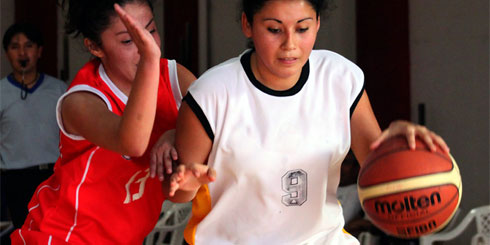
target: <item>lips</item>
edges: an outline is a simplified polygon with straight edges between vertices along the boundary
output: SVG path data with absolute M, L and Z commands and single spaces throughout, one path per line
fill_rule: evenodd
M 27 59 L 22 59 L 24 60 L 19 60 L 19 65 L 20 63 L 21 67 L 25 68 L 27 65 L 27 63 L 30 61 Z
M 284 57 L 286 58 L 279 58 L 279 61 L 286 64 L 291 64 L 295 63 L 298 59 L 299 58 L 288 57 Z

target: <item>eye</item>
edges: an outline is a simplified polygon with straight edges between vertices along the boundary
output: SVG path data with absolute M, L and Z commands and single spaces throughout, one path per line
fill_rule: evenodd
M 151 34 L 155 33 L 156 31 L 156 29 L 153 29 L 149 31 Z
M 309 28 L 299 28 L 298 31 L 299 33 L 303 33 L 307 31 L 308 31 Z
M 267 28 L 268 31 L 274 34 L 281 32 L 280 31 L 280 29 L 272 28 Z
M 128 40 L 124 40 L 120 42 L 123 44 L 129 44 L 133 41 L 130 39 Z

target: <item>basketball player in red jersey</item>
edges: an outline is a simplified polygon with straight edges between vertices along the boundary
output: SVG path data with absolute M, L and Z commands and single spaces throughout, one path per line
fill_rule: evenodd
M 161 135 L 161 141 L 171 143 L 172 135 L 164 133 L 175 128 L 177 113 L 180 100 L 195 77 L 185 68 L 174 61 L 161 58 L 160 41 L 154 20 L 150 1 L 144 0 L 109 1 L 91 0 L 71 0 L 62 4 L 68 4 L 67 31 L 84 37 L 84 44 L 95 58 L 88 62 L 78 73 L 65 94 L 59 99 L 57 107 L 57 120 L 61 130 L 60 156 L 56 163 L 54 174 L 39 186 L 29 204 L 29 214 L 22 228 L 12 232 L 12 244 L 142 244 L 144 238 L 153 228 L 158 219 L 168 184 L 168 178 L 162 183 L 161 178 L 152 178 L 159 167 L 150 169 L 150 149 Z M 188 201 L 177 192 L 171 197 L 173 201 Z M 203 178 L 204 184 L 211 178 Z M 168 173 L 171 164 L 167 161 Z

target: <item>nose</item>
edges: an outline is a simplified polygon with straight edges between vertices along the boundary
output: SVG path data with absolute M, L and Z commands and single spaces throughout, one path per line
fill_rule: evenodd
M 21 47 L 17 50 L 19 50 L 19 53 L 18 53 L 21 58 L 25 58 L 27 54 L 27 52 L 26 47 Z
M 293 50 L 295 49 L 297 44 L 295 43 L 297 42 L 296 37 L 292 31 L 288 31 L 284 33 L 284 38 L 283 42 L 282 47 L 284 50 Z

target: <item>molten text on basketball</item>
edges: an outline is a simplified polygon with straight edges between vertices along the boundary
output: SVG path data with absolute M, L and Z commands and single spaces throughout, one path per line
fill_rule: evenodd
M 395 200 L 392 202 L 384 201 L 380 200 L 375 202 L 375 207 L 376 213 L 383 213 L 383 215 L 386 211 L 389 215 L 393 212 L 400 213 L 402 212 L 415 211 L 419 209 L 425 209 L 436 204 L 441 204 L 441 197 L 439 192 L 434 192 L 428 197 L 425 195 L 419 196 L 418 198 L 411 196 L 413 195 L 403 197 L 403 200 Z

